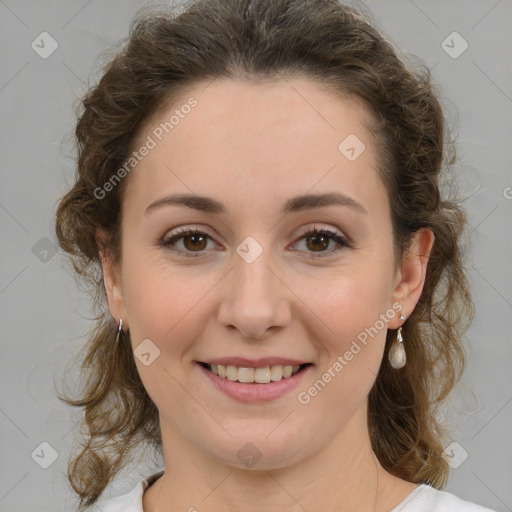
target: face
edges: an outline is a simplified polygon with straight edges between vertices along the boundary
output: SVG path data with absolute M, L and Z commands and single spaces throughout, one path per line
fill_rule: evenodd
M 169 110 L 162 110 L 144 128 L 133 147 L 153 146 L 129 174 L 122 207 L 122 262 L 115 276 L 104 266 L 110 311 L 128 325 L 135 354 L 147 354 L 135 359 L 142 382 L 159 410 L 164 443 L 175 443 L 215 460 L 243 468 L 248 455 L 260 458 L 258 468 L 275 468 L 301 461 L 345 436 L 366 437 L 366 400 L 381 363 L 387 328 L 398 329 L 401 306 L 408 317 L 421 293 L 424 274 L 420 259 L 396 272 L 389 204 L 386 190 L 376 171 L 379 159 L 363 125 L 368 113 L 359 102 L 332 95 L 315 82 L 297 79 L 266 84 L 219 80 L 190 88 Z M 195 200 L 176 201 L 178 195 L 196 196 Z M 217 375 L 226 365 L 227 379 Z M 171 129 L 169 119 L 178 110 Z

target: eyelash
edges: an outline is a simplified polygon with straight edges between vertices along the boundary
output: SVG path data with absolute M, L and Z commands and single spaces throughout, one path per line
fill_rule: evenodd
M 338 244 L 338 246 L 328 251 L 322 252 L 319 254 L 312 253 L 308 258 L 315 259 L 328 257 L 346 248 L 350 248 L 351 246 L 347 240 L 336 232 L 325 228 L 317 228 L 315 225 L 313 228 L 301 234 L 299 240 L 316 235 L 325 235 Z M 180 239 L 192 235 L 203 235 L 211 239 L 209 235 L 195 228 L 186 227 L 184 228 L 180 228 L 170 237 L 164 237 L 158 244 L 160 247 L 177 252 L 187 257 L 197 257 L 202 256 L 203 251 L 199 251 L 195 252 L 170 249 L 170 246 Z

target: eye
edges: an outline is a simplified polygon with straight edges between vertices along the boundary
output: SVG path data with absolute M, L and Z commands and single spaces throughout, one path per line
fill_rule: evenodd
M 350 247 L 350 245 L 346 239 L 337 232 L 326 228 L 317 228 L 315 225 L 313 228 L 303 233 L 299 241 L 304 241 L 305 245 L 308 250 L 307 252 L 320 253 L 306 256 L 314 259 L 318 258 L 331 256 L 334 253 L 336 253 L 345 248 Z M 335 242 L 335 247 L 328 251 L 326 250 L 332 242 Z
M 202 255 L 208 247 L 208 240 L 215 244 L 209 235 L 195 228 L 186 227 L 179 228 L 169 235 L 164 237 L 158 244 L 160 246 L 178 253 L 187 257 L 197 257 Z M 303 233 L 300 238 L 299 242 L 303 241 L 306 246 L 306 252 L 313 253 L 307 256 L 314 259 L 323 257 L 327 257 L 343 249 L 351 246 L 345 238 L 335 231 L 324 228 L 319 228 L 315 227 Z M 327 250 L 333 241 L 336 247 Z M 181 242 L 183 248 L 175 248 Z
M 160 246 L 174 251 L 184 255 L 187 257 L 197 257 L 201 255 L 207 247 L 207 242 L 210 237 L 205 233 L 195 228 L 186 227 L 184 228 L 179 228 L 170 235 L 163 238 L 159 243 Z M 182 241 L 184 249 L 173 249 L 172 246 L 175 246 L 175 244 Z

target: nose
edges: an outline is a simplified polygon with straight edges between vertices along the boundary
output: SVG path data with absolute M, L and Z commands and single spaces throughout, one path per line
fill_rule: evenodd
M 291 319 L 291 308 L 290 299 L 293 294 L 283 281 L 279 274 L 266 256 L 268 251 L 264 251 L 252 264 L 247 262 L 236 254 L 233 268 L 224 281 L 221 303 L 219 308 L 218 319 L 225 328 L 238 330 L 245 338 L 261 340 L 270 336 L 290 323 Z

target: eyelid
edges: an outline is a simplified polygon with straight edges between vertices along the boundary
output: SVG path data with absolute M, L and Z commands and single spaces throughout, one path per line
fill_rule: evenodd
M 305 226 L 300 229 L 298 236 L 301 237 L 308 234 L 312 232 L 316 232 L 327 231 L 337 235 L 342 238 L 346 239 L 348 242 L 348 239 L 341 231 L 336 228 L 328 226 L 321 226 L 317 223 L 313 223 L 313 226 L 309 225 Z
M 175 237 L 178 235 L 184 235 L 192 233 L 206 234 L 213 239 L 213 238 L 208 232 L 207 228 L 191 225 L 187 225 L 183 226 L 180 226 L 169 231 L 164 235 L 163 239 L 170 239 Z

